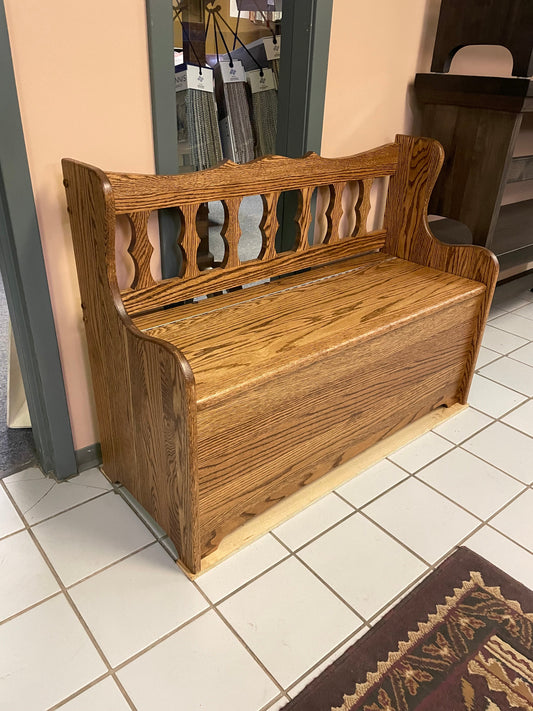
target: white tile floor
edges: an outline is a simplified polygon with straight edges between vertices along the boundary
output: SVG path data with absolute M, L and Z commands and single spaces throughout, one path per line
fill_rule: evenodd
M 219 711 L 277 711 L 459 544 L 465 544 L 533 588 L 533 292 L 533 276 L 498 287 L 468 411 L 441 425 L 346 484 L 193 583 L 186 578 L 168 554 L 169 543 L 159 527 L 145 525 L 123 490 L 114 490 L 96 469 L 60 485 L 29 468 L 0 482 L 0 711 L 42 711 L 59 708 L 69 711 L 164 711 L 168 709 Z

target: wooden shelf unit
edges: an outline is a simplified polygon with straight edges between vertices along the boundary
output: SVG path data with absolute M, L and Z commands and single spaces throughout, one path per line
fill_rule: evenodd
M 473 243 L 491 248 L 500 260 L 500 279 L 533 268 L 533 199 L 510 205 L 500 206 L 506 183 L 532 179 L 533 175 L 533 156 L 512 157 L 524 113 L 533 112 L 533 82 L 526 78 L 465 76 L 433 73 L 416 75 L 415 93 L 422 107 L 422 134 L 438 139 L 445 149 L 445 163 L 430 200 L 429 213 L 455 220 L 467 226 L 471 233 Z M 456 242 L 460 233 L 449 225 L 433 222 L 432 227 L 445 241 Z

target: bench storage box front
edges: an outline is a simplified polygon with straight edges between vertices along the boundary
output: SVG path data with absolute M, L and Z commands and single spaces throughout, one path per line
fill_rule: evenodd
M 186 569 L 195 574 L 224 537 L 245 522 L 387 436 L 441 406 L 466 402 L 498 269 L 496 258 L 482 247 L 443 245 L 432 235 L 427 222 L 428 199 L 442 163 L 442 149 L 436 141 L 400 135 L 396 142 L 357 156 L 339 159 L 267 157 L 242 166 L 229 163 L 198 173 L 175 176 L 151 176 L 110 173 L 65 158 L 63 166 L 100 431 L 104 471 L 111 480 L 122 482 L 170 536 Z M 156 281 L 149 268 L 152 251 L 146 226 L 151 212 L 168 208 L 179 209 L 181 227 L 176 239 L 182 258 L 181 276 Z M 196 217 L 200 204 L 221 199 L 225 212 L 225 258 L 213 268 L 201 270 L 197 262 L 198 236 Z M 257 260 L 239 262 L 239 203 L 245 195 L 263 196 L 262 247 Z M 295 244 L 289 252 L 276 252 L 277 206 L 283 191 L 298 191 Z M 114 250 L 118 215 L 127 215 L 131 228 L 130 252 L 135 273 L 127 288 L 118 288 Z M 384 176 L 389 179 L 383 227 L 367 231 L 372 182 Z M 326 198 L 324 234 L 318 244 L 310 244 L 312 193 L 317 187 Z M 346 235 L 346 193 L 346 185 L 359 188 L 353 209 L 355 227 Z

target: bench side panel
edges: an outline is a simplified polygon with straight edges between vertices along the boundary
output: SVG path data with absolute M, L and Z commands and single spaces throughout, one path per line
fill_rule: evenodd
M 466 403 L 490 306 L 497 280 L 499 266 L 495 255 L 485 248 L 474 245 L 446 245 L 436 238 L 431 231 L 428 221 L 428 208 L 430 196 L 443 163 L 444 153 L 441 145 L 436 140 L 409 136 L 397 136 L 396 141 L 400 151 L 398 169 L 390 181 L 384 220 L 386 235 L 385 252 L 403 259 L 485 284 L 486 290 L 480 306 L 472 337 L 472 346 L 466 358 L 465 370 L 461 391 L 460 402 Z
M 168 533 L 178 549 L 186 565 L 192 569 L 200 567 L 200 556 L 198 542 L 198 493 L 196 441 L 196 400 L 194 379 L 187 362 L 174 346 L 140 333 L 123 310 L 114 273 L 114 260 L 107 253 L 113 247 L 115 215 L 111 189 L 105 176 L 101 171 L 74 161 L 63 160 L 63 169 L 89 354 L 102 449 L 104 471 L 112 482 L 123 482 L 141 504 Z

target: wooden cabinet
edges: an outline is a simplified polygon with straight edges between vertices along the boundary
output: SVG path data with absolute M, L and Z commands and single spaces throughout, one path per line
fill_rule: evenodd
M 501 207 L 503 191 L 508 182 L 531 179 L 533 175 L 533 155 L 513 159 L 514 148 L 524 115 L 533 111 L 533 82 L 526 78 L 469 76 L 430 73 L 417 75 L 415 81 L 415 93 L 422 107 L 422 122 L 421 133 L 439 140 L 445 149 L 445 162 L 431 199 L 428 212 L 458 221 L 470 229 L 473 243 L 489 247 L 496 253 L 500 262 L 500 279 L 533 267 L 533 186 L 530 199 Z M 444 222 L 431 224 L 436 234 L 446 241 L 453 238 L 453 226 Z

